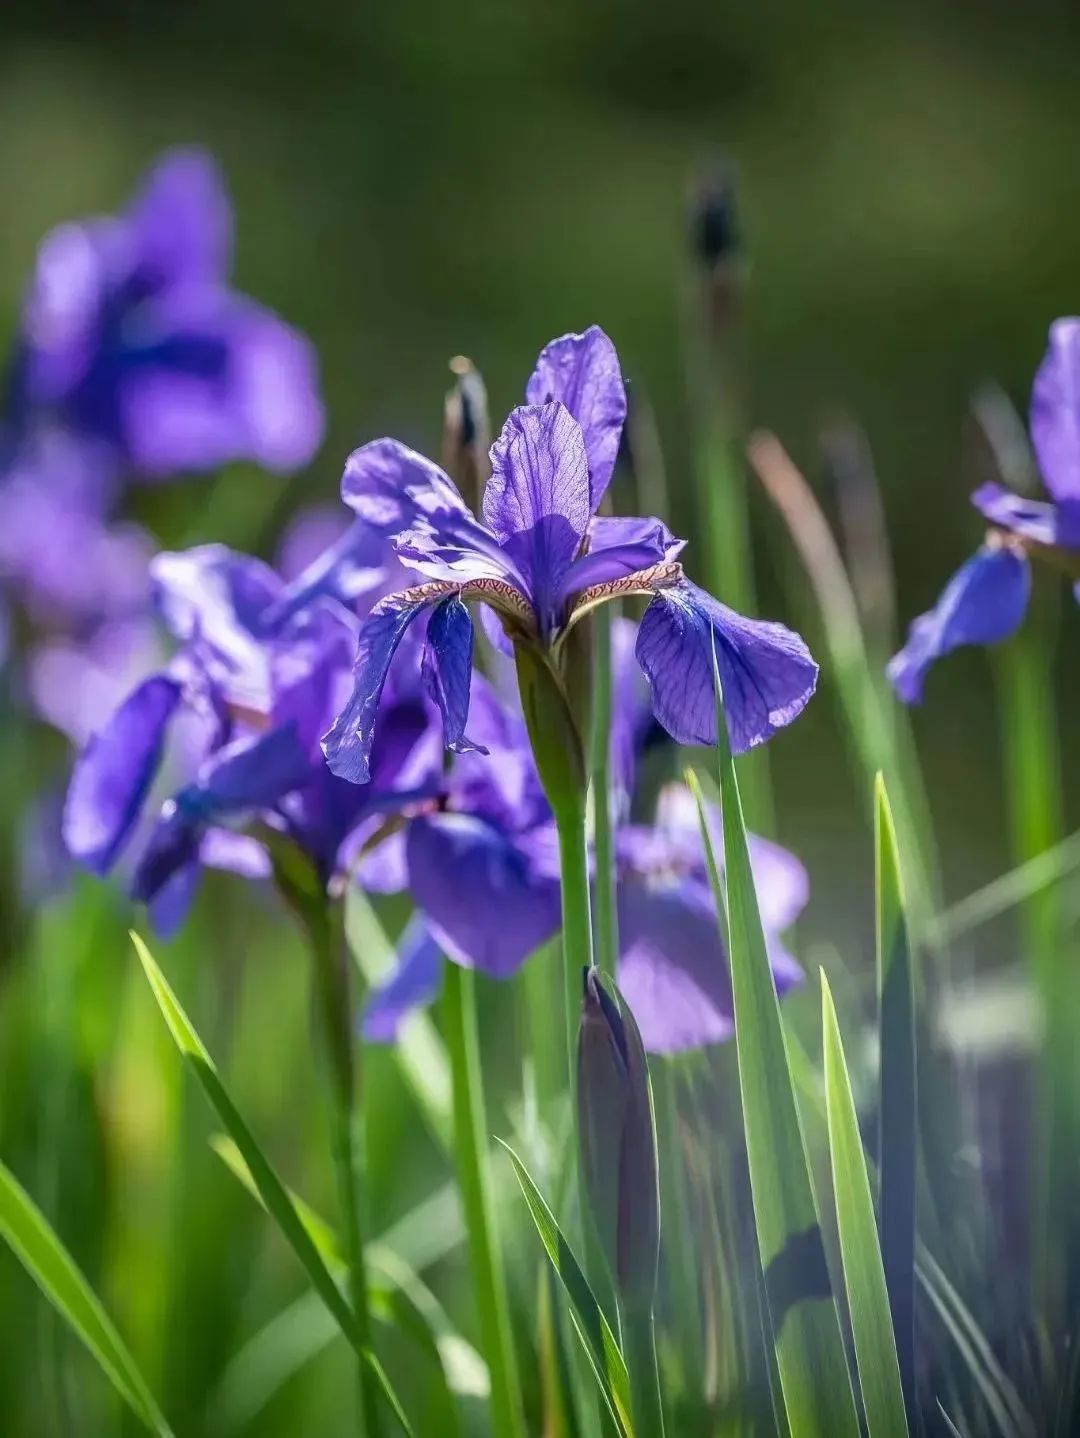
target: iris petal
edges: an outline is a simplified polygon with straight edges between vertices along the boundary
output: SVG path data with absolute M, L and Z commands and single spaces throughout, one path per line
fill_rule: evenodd
M 501 979 L 514 973 L 531 953 L 558 931 L 560 920 L 560 893 L 558 881 L 538 872 L 508 832 L 475 816 L 448 813 L 414 820 L 408 829 L 407 848 L 411 894 L 447 955 L 467 967 L 474 967 Z
M 167 729 L 181 701 L 181 687 L 166 675 L 156 675 L 140 684 L 120 707 L 106 726 L 92 738 L 74 766 L 64 810 L 63 837 L 70 853 L 94 872 L 102 875 L 110 869 L 130 833 L 160 763 Z
M 357 784 L 366 783 L 370 776 L 370 761 L 376 713 L 393 656 L 410 625 L 435 602 L 444 596 L 441 592 L 416 597 L 416 591 L 408 591 L 403 594 L 390 596 L 378 604 L 361 628 L 353 676 L 353 691 L 346 705 L 323 740 L 322 746 L 331 773 Z
M 1080 499 L 1067 500 L 1057 503 L 1035 501 L 1014 493 L 1000 485 L 988 482 L 975 491 L 971 498 L 974 505 L 991 523 L 1015 535 L 1040 545 L 1080 549 Z
M 908 704 L 921 701 L 925 674 L 935 660 L 963 645 L 996 643 L 1012 635 L 1022 622 L 1030 596 L 1031 578 L 1027 557 L 1009 548 L 987 545 L 964 564 L 951 579 L 933 609 L 913 620 L 906 643 L 890 662 L 886 671 L 899 697 Z
M 1050 329 L 1048 349 L 1034 381 L 1030 410 L 1031 436 L 1047 490 L 1059 502 L 1080 501 L 1080 318 L 1063 318 L 1054 322 Z
M 595 584 L 606 583 L 649 568 L 662 561 L 676 558 L 685 546 L 685 542 L 676 539 L 662 522 L 656 519 L 612 517 L 601 517 L 592 519 L 588 532 L 588 551 L 573 562 L 566 574 L 561 587 L 561 596 L 564 600 Z
M 422 660 L 422 673 L 430 695 L 443 715 L 445 748 L 458 753 L 476 751 L 479 747 L 465 737 L 465 727 L 468 719 L 473 662 L 473 625 L 467 609 L 457 595 L 451 595 L 435 607 L 428 624 L 427 637 Z
M 684 580 L 658 593 L 648 607 L 639 630 L 635 653 L 651 685 L 654 711 L 661 724 L 680 743 L 712 744 L 715 740 L 715 707 L 712 652 L 714 643 L 732 751 L 739 753 L 764 742 L 800 713 L 815 690 L 818 668 L 801 638 L 780 624 L 746 619 L 688 581 Z
M 530 406 L 560 401 L 581 427 L 588 461 L 591 512 L 595 512 L 611 479 L 627 409 L 625 389 L 615 346 L 599 326 L 592 326 L 581 334 L 570 333 L 554 340 L 542 350 L 527 387 L 526 397 Z
M 491 450 L 492 472 L 484 493 L 484 518 L 524 578 L 543 630 L 550 631 L 557 618 L 560 586 L 582 544 L 591 516 L 587 459 L 581 428 L 563 405 L 557 403 L 514 409 Z
M 389 980 L 374 992 L 364 1012 L 362 1023 L 363 1038 L 372 1042 L 395 1042 L 400 1026 L 410 1012 L 435 998 L 441 985 L 443 957 L 437 943 L 421 918 L 415 915 L 406 927 L 399 949 L 398 967 Z

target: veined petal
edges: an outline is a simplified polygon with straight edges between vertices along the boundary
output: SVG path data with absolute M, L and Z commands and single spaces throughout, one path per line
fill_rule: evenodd
M 341 482 L 341 498 L 371 528 L 385 536 L 394 536 L 412 527 L 423 516 L 433 521 L 454 516 L 476 522 L 449 476 L 435 463 L 396 440 L 383 438 L 364 445 L 349 456 Z
M 983 547 L 959 569 L 949 582 L 933 609 L 913 620 L 905 646 L 891 660 L 886 671 L 899 697 L 907 704 L 921 701 L 925 674 L 935 660 L 965 644 L 991 644 L 1009 637 L 1018 629 L 1026 611 L 1032 585 L 1027 557 L 1006 546 L 991 544 Z
M 716 719 L 712 656 L 714 643 L 731 748 L 737 754 L 766 741 L 801 712 L 815 690 L 818 668 L 802 639 L 781 624 L 748 619 L 725 606 L 687 580 L 659 591 L 649 606 L 639 628 L 635 653 L 651 685 L 654 711 L 662 726 L 681 744 L 714 744 Z
M 437 996 L 442 980 L 443 957 L 438 945 L 421 917 L 415 914 L 407 925 L 399 946 L 398 967 L 392 976 L 372 994 L 362 1018 L 362 1034 L 366 1041 L 388 1043 L 396 1041 L 401 1022 L 416 1008 L 429 1003 Z
M 663 561 L 676 559 L 685 546 L 685 541 L 677 540 L 660 520 L 623 517 L 597 517 L 590 522 L 587 538 L 587 552 L 574 561 L 563 580 L 561 596 L 565 602 L 589 587 L 617 580 L 649 568 Z
M 484 494 L 484 518 L 526 581 L 543 632 L 549 632 L 556 624 L 561 583 L 581 546 L 591 515 L 587 459 L 581 428 L 562 404 L 520 407 L 512 412 L 491 451 L 492 472 Z
M 588 461 L 590 490 L 590 509 L 594 514 L 611 479 L 627 409 L 625 388 L 615 347 L 602 329 L 594 325 L 581 334 L 571 333 L 554 340 L 542 350 L 527 387 L 526 396 L 529 405 L 540 405 L 553 401 L 561 402 L 581 427 Z
M 66 798 L 63 820 L 63 838 L 71 855 L 100 875 L 109 871 L 131 831 L 161 761 L 167 728 L 182 699 L 180 686 L 161 673 L 146 680 L 124 701 L 107 725 L 92 738 L 76 762 Z
M 473 659 L 473 629 L 468 610 L 456 594 L 447 597 L 436 606 L 429 621 L 422 661 L 422 673 L 429 693 L 438 706 L 443 718 L 445 747 L 454 752 L 487 751 L 468 740 L 464 735 L 469 712 Z
M 1030 410 L 1031 435 L 1042 475 L 1048 490 L 1057 501 L 1080 501 L 1080 319 L 1071 317 L 1056 320 L 1050 327 L 1048 348 L 1034 381 Z
M 446 955 L 466 967 L 475 967 L 497 978 L 512 975 L 532 952 L 556 933 L 560 922 L 560 894 L 558 881 L 536 872 L 526 855 L 515 845 L 511 834 L 470 815 L 447 813 L 414 820 L 409 826 L 407 849 L 411 893 Z
M 454 586 L 434 583 L 382 599 L 361 626 L 353 676 L 353 693 L 321 743 L 331 773 L 352 783 L 365 784 L 370 777 L 370 760 L 375 731 L 376 713 L 393 656 L 410 625 L 427 609 L 454 591 Z
M 974 505 L 991 523 L 1021 538 L 1043 546 L 1059 546 L 1072 549 L 1080 548 L 1080 498 L 1051 503 L 1036 501 L 1017 494 L 993 482 L 988 482 L 975 491 L 971 498 Z

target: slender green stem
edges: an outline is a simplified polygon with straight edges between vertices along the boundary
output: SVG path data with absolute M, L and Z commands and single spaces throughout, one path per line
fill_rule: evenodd
M 487 1127 L 480 1061 L 473 974 L 453 963 L 447 963 L 444 984 L 444 1019 L 453 1079 L 455 1151 L 467 1227 L 477 1307 L 486 1361 L 490 1372 L 493 1425 L 496 1438 L 524 1438 L 525 1429 L 502 1258 L 496 1234 L 489 1168 Z
M 664 1438 L 664 1423 L 655 1342 L 654 1320 L 652 1309 L 636 1309 L 627 1304 L 622 1309 L 623 1348 L 629 1374 L 632 1413 L 635 1433 L 652 1438 Z
M 330 1075 L 329 1087 L 331 1143 L 349 1273 L 349 1291 L 357 1337 L 362 1348 L 371 1351 L 371 1331 L 364 1252 L 364 1218 L 362 1172 L 362 1131 L 356 1103 L 356 1084 L 349 990 L 349 974 L 336 913 L 328 905 L 307 914 L 307 927 L 315 963 L 319 1001 Z M 357 1366 L 361 1438 L 380 1438 L 381 1426 L 378 1398 L 368 1364 L 360 1360 Z
M 612 698 L 612 630 L 613 616 L 609 607 L 602 607 L 593 615 L 593 690 L 592 697 L 591 776 L 594 836 L 595 878 L 595 900 L 594 913 L 596 960 L 599 967 L 606 975 L 614 978 L 618 952 L 618 919 L 617 914 L 610 784 L 610 733 Z
M 593 951 L 590 904 L 590 893 L 584 805 L 569 805 L 555 813 L 559 845 L 561 876 L 565 1025 L 571 1094 L 575 1089 L 575 1067 L 576 1037 L 581 1007 L 582 973 L 593 965 Z

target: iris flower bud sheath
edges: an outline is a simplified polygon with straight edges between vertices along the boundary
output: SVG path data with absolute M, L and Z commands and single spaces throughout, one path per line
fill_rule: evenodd
M 578 1125 L 582 1175 L 586 1200 L 621 1301 L 637 1310 L 651 1310 L 656 1288 L 660 1222 L 658 1176 L 655 1131 L 646 1056 L 637 1025 L 625 1001 L 608 993 L 596 968 L 586 971 L 578 1044 Z

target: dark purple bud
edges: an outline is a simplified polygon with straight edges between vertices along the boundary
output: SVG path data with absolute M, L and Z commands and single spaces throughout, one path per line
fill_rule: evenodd
M 445 399 L 442 450 L 442 466 L 451 475 L 463 496 L 479 511 L 485 485 L 490 473 L 489 449 L 491 440 L 486 388 L 479 372 L 466 356 L 455 356 L 449 364 L 455 380 Z
M 690 209 L 690 244 L 695 258 L 708 270 L 741 256 L 742 248 L 734 182 L 731 169 L 720 165 L 703 175 L 696 186 Z
M 640 1307 L 651 1308 L 656 1286 L 660 1223 L 658 1178 L 655 1131 L 647 1063 L 637 1023 L 621 996 L 608 994 L 597 968 L 585 972 L 584 995 L 578 1041 L 578 1127 L 582 1178 L 588 1207 L 621 1299 Z

